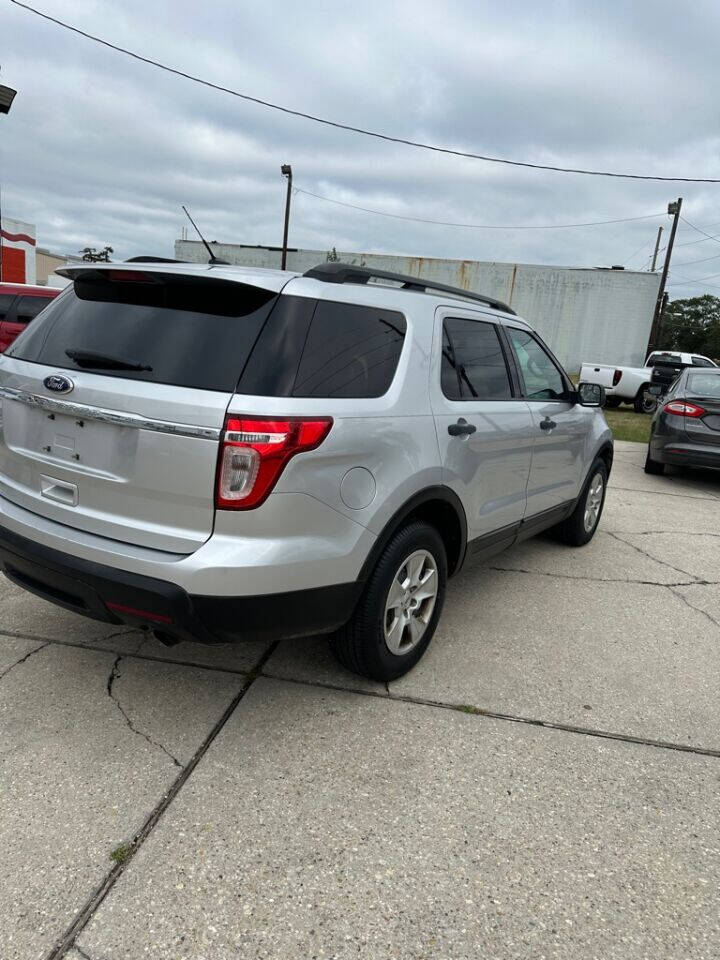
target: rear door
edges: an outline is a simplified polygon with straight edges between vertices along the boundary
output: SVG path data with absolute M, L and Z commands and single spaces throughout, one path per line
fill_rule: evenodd
M 444 482 L 455 490 L 465 506 L 470 540 L 518 525 L 525 513 L 527 484 L 532 454 L 533 419 L 526 402 L 514 394 L 504 347 L 495 324 L 489 315 L 477 315 L 444 309 L 437 315 L 440 329 L 436 334 L 436 343 L 442 342 L 433 366 L 431 397 L 442 461 Z
M 526 517 L 530 518 L 564 504 L 577 497 L 583 477 L 585 441 L 593 411 L 572 402 L 570 382 L 557 362 L 537 336 L 529 330 L 508 325 L 504 327 L 518 371 L 525 398 L 532 414 L 534 438 L 532 460 L 528 484 Z
M 219 438 L 225 412 L 249 352 L 278 294 L 228 280 L 127 270 L 81 270 L 75 280 L 18 339 L 0 361 L 0 399 L 2 403 L 2 432 L 0 436 L 0 496 L 38 514 L 81 530 L 134 544 L 175 553 L 190 553 L 211 535 L 214 519 L 214 491 Z

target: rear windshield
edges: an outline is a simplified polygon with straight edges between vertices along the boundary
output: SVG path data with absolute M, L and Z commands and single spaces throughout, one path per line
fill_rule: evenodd
M 104 375 L 232 393 L 262 327 L 277 297 L 276 293 L 230 281 L 130 271 L 97 272 L 77 281 L 48 305 L 40 316 L 23 332 L 6 354 L 19 359 L 69 370 L 83 369 Z
M 720 374 L 698 373 L 693 373 L 689 375 L 686 393 L 698 397 L 715 398 L 720 399 Z

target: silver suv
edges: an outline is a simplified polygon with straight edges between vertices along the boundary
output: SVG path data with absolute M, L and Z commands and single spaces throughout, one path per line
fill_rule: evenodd
M 418 279 L 329 262 L 302 274 L 139 258 L 130 262 L 67 268 L 71 283 L 0 358 L 0 563 L 9 580 L 60 606 L 103 621 L 149 628 L 165 644 L 189 640 L 205 642 L 327 634 L 342 665 L 383 682 L 401 676 L 421 658 L 437 627 L 447 582 L 469 556 L 482 558 L 551 527 L 571 546 L 590 541 L 601 514 L 613 453 L 611 433 L 602 414 L 602 387 L 582 384 L 577 390 L 541 339 L 506 306 L 490 298 Z

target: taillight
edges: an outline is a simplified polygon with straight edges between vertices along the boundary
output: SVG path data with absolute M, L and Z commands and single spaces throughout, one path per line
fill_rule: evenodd
M 699 418 L 705 415 L 707 411 L 703 408 L 695 404 L 685 401 L 671 401 L 665 404 L 663 408 L 664 412 L 676 415 L 694 418 Z
M 287 463 L 295 454 L 317 448 L 327 436 L 333 423 L 332 418 L 294 418 L 278 419 L 229 417 L 226 422 L 220 450 L 217 484 L 216 505 L 217 509 L 251 509 L 262 503 L 272 490 Z
M 617 386 L 622 376 L 622 370 L 618 369 L 615 369 L 612 382 L 613 387 Z

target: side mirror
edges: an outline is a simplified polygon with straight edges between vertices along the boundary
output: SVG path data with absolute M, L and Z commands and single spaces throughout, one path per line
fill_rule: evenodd
M 605 388 L 601 385 L 593 383 L 582 382 L 577 385 L 576 395 L 577 403 L 583 406 L 601 408 L 605 406 L 606 400 Z

